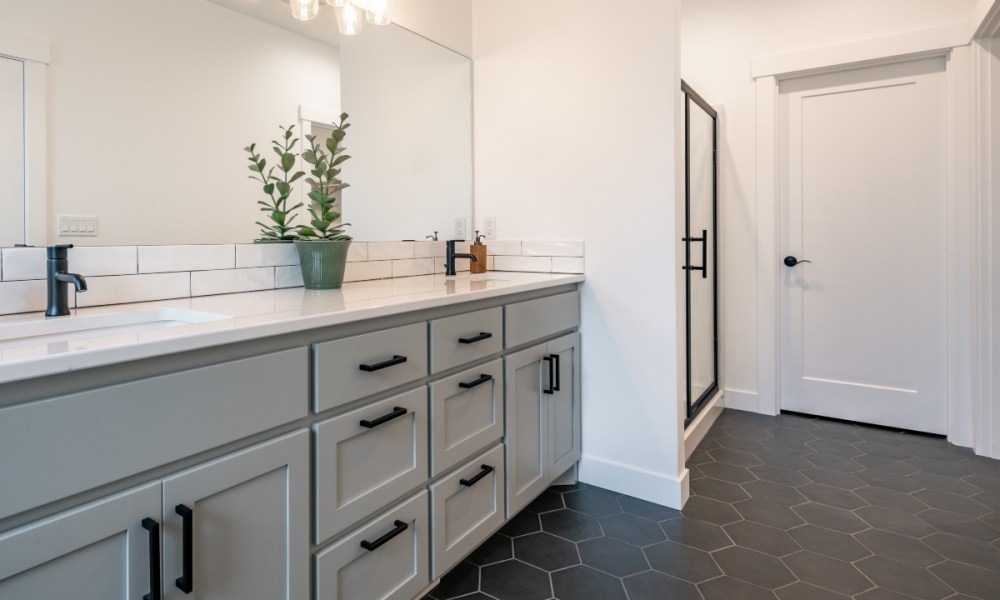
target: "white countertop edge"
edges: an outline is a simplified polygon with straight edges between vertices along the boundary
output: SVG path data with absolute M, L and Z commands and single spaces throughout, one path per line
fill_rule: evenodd
M 264 322 L 239 324 L 235 318 L 176 327 L 166 331 L 169 337 L 18 360 L 0 362 L 0 384 L 99 367 L 268 337 L 430 309 L 584 282 L 585 275 L 568 275 L 497 273 L 496 276 L 512 277 L 499 286 L 482 290 L 468 290 L 362 308 L 349 309 L 306 315 L 289 315 L 290 311 L 240 315 L 244 317 L 260 317 Z M 80 314 L 114 311 L 144 310 L 153 306 L 183 305 L 199 298 L 186 298 L 173 301 L 160 301 L 80 309 Z M 300 291 L 304 294 L 310 293 L 301 288 L 274 290 L 233 294 L 213 297 L 231 299 L 234 304 L 256 294 Z M 439 275 L 408 278 L 414 280 L 445 279 Z M 358 284 L 344 284 L 345 288 L 372 283 L 362 282 Z M 389 301 L 394 297 L 390 295 L 380 298 Z

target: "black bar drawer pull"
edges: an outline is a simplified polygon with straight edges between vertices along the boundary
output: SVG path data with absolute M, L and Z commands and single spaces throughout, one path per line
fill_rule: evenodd
M 554 365 L 555 381 L 551 388 L 553 392 L 561 391 L 561 365 L 560 358 L 561 358 L 559 354 L 553 354 L 551 355 Z
M 552 386 L 554 382 L 555 375 L 554 374 L 554 362 L 551 355 L 549 356 L 543 357 L 543 362 L 544 361 L 548 364 L 549 386 L 548 388 L 543 387 L 542 392 L 548 395 L 554 394 L 555 390 Z
M 394 355 L 392 359 L 380 363 L 372 364 L 361 364 L 359 368 L 363 371 L 368 372 L 373 372 L 407 362 L 407 356 Z
M 193 592 L 193 510 L 185 505 L 181 504 L 175 507 L 175 512 L 183 518 L 182 561 L 182 576 L 174 580 L 177 587 L 186 594 Z
M 488 339 L 492 338 L 493 334 L 489 332 L 482 332 L 478 335 L 473 337 L 467 338 L 460 338 L 458 343 L 465 344 L 471 344 Z
M 151 518 L 144 518 L 141 522 L 142 527 L 149 532 L 149 577 L 150 593 L 144 595 L 142 600 L 161 600 L 161 589 L 160 550 L 160 527 L 158 522 Z
M 470 479 L 460 479 L 460 484 L 467 487 L 471 487 L 489 474 L 494 471 L 494 467 L 485 464 L 481 466 L 481 471 L 474 476 Z
M 394 529 L 373 542 L 362 540 L 360 544 L 362 548 L 368 551 L 373 551 L 400 534 L 408 528 L 408 525 L 402 521 L 396 520 L 394 523 Z
M 492 375 L 486 374 L 481 374 L 480 378 L 477 379 L 471 382 L 463 382 L 459 383 L 459 387 L 465 389 L 471 389 L 488 382 L 494 379 Z
M 700 242 L 702 245 L 702 265 L 700 266 L 687 265 L 682 267 L 684 270 L 701 271 L 703 278 L 707 278 L 707 230 L 702 230 L 702 237 L 686 237 L 681 240 L 689 244 L 693 242 Z M 690 253 L 688 250 L 688 256 Z
M 406 415 L 408 411 L 406 408 L 398 407 L 394 407 L 392 412 L 388 414 L 373 420 L 360 420 L 360 426 L 367 428 L 374 428 L 399 417 Z

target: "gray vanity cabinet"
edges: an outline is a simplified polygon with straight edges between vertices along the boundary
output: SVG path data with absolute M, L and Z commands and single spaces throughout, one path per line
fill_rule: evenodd
M 431 474 L 435 477 L 468 459 L 470 455 L 503 438 L 504 400 L 503 371 L 502 361 L 498 359 L 491 362 L 430 384 L 431 402 Z
M 157 548 L 159 534 L 143 529 L 144 518 L 149 526 L 159 528 L 161 508 L 161 484 L 156 482 L 113 495 L 0 535 L 0 598 L 14 600 L 70 598 L 77 600 L 141 600 L 150 590 L 151 579 L 158 580 L 156 571 L 152 573 L 149 553 L 151 536 Z
M 505 358 L 506 390 L 507 516 L 512 517 L 542 492 L 557 478 L 578 461 L 581 455 L 580 335 L 575 333 L 511 354 Z

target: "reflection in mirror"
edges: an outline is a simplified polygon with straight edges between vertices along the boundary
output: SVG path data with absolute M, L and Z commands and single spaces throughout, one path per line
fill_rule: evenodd
M 683 84 L 685 94 L 686 132 L 686 185 L 685 224 L 687 344 L 687 424 L 696 416 L 704 404 L 714 395 L 718 387 L 717 222 L 716 112 L 687 85 Z
M 24 175 L 24 71 L 23 62 L 0 57 L 0 246 L 10 246 L 25 242 L 24 217 L 25 188 Z

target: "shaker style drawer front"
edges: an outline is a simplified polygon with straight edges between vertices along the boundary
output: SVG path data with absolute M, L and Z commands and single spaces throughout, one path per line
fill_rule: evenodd
M 427 375 L 427 323 L 417 324 L 316 344 L 314 353 L 315 359 L 316 389 L 314 411 L 320 412 L 399 386 Z
M 480 544 L 504 522 L 504 456 L 502 444 L 498 444 L 490 450 L 472 459 L 454 473 L 430 486 L 433 521 L 433 566 L 432 579 L 440 577 Z
M 433 320 L 430 323 L 431 349 L 431 371 L 437 373 L 500 352 L 503 348 L 503 319 L 502 308 L 497 307 L 489 309 L 451 317 Z
M 358 521 L 425 482 L 428 475 L 428 443 L 427 390 L 422 388 L 386 399 L 322 422 L 315 425 L 316 543 L 320 543 L 345 530 Z
M 405 502 L 389 510 L 350 533 L 340 541 L 317 554 L 315 560 L 317 600 L 412 600 L 429 584 L 428 493 L 423 491 Z
M 580 320 L 580 293 L 575 291 L 557 295 L 506 305 L 506 348 L 512 348 L 557 333 L 578 327 Z
M 463 461 L 469 456 L 503 437 L 504 429 L 504 405 L 503 362 L 499 359 L 431 384 L 431 463 L 432 477 L 442 473 Z
M 308 349 L 304 347 L 293 349 L 0 409 L 0 456 L 18 458 L 14 460 L 0 460 L 0 518 L 151 469 L 293 421 L 308 415 Z

